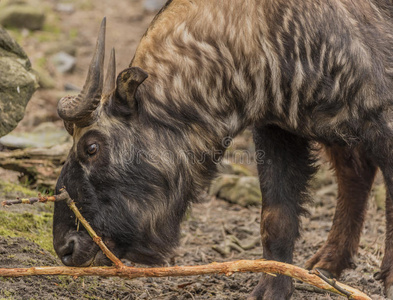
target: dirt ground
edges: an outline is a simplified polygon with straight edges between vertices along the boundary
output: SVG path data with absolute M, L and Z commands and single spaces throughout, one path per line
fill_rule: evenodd
M 48 18 L 58 26 L 60 37 L 55 41 L 36 38 L 34 33 L 27 34 L 19 40 L 32 61 L 33 67 L 46 57 L 48 49 L 69 39 L 73 41 L 76 48 L 77 65 L 73 73 L 62 75 L 56 73 L 48 60 L 44 64 L 57 83 L 54 89 L 37 91 L 29 103 L 26 115 L 16 131 L 22 131 L 35 126 L 44 121 L 50 121 L 62 126 L 56 115 L 56 104 L 59 98 L 68 92 L 64 92 L 64 84 L 69 83 L 78 87 L 82 86 L 100 22 L 103 16 L 107 16 L 107 49 L 116 46 L 118 71 L 127 67 L 132 57 L 138 42 L 155 14 L 144 12 L 142 0 L 94 1 L 66 1 L 75 5 L 74 13 L 55 12 L 57 1 L 45 0 L 39 2 L 47 7 L 52 15 Z M 176 278 L 144 279 L 127 280 L 116 278 L 103 278 L 91 277 L 81 278 L 40 276 L 36 277 L 8 279 L 0 278 L 0 299 L 182 299 L 245 299 L 258 281 L 259 274 L 235 274 L 228 277 L 219 275 Z M 245 208 L 213 198 L 192 207 L 190 215 L 183 223 L 181 245 L 173 261 L 174 265 L 193 265 L 241 259 L 260 259 L 262 250 L 259 241 L 260 207 Z M 374 299 L 384 299 L 381 284 L 373 279 L 373 274 L 378 271 L 383 254 L 384 232 L 384 211 L 378 208 L 372 194 L 355 269 L 345 271 L 340 281 L 364 291 Z M 294 263 L 303 267 L 307 259 L 313 255 L 326 239 L 334 212 L 336 192 L 333 176 L 327 170 L 327 166 L 323 165 L 321 184 L 316 185 L 314 191 L 314 202 L 309 206 L 310 216 L 303 219 L 303 233 L 296 245 Z M 0 267 L 45 266 L 62 265 L 58 258 L 32 241 L 22 237 L 0 236 Z M 310 292 L 309 287 L 296 281 L 296 289 L 292 299 L 342 299 L 337 296 L 317 291 Z M 255 244 L 248 251 L 242 251 L 233 246 L 227 255 L 220 254 L 213 248 L 229 246 L 233 235 L 244 245 Z M 40 208 L 28 206 L 17 208 L 18 212 L 38 213 Z M 2 180 L 15 180 L 15 174 L 1 170 L 0 175 Z M 7 196 L 0 187 L 0 199 Z
M 52 277 L 46 276 L 0 280 L 0 298 L 21 299 L 168 299 L 245 299 L 258 281 L 259 274 L 235 274 L 229 277 L 221 275 L 174 278 L 158 278 L 126 280 L 117 278 L 88 278 Z M 217 247 L 224 247 L 224 243 L 230 244 L 230 236 L 236 236 L 246 246 L 259 238 L 259 214 L 261 210 L 257 207 L 245 208 L 216 199 L 207 202 L 194 205 L 189 218 L 183 223 L 181 245 L 175 258 L 173 264 L 178 265 L 193 265 L 241 259 L 257 259 L 261 257 L 261 245 L 257 244 L 250 250 L 239 252 L 233 249 L 225 258 L 212 248 Z M 358 257 L 356 270 L 347 270 L 340 280 L 367 293 L 375 300 L 382 299 L 382 286 L 372 278 L 377 269 L 381 259 L 384 227 L 383 222 L 383 211 L 378 211 L 372 203 L 369 208 Z M 324 241 L 330 227 L 334 209 L 334 195 L 318 196 L 310 209 L 311 217 L 303 219 L 304 231 L 295 248 L 295 264 L 302 267 L 305 263 Z M 34 243 L 22 238 L 12 238 L 0 237 L 0 266 L 5 267 L 47 266 L 60 265 L 60 261 L 48 252 L 41 249 Z M 297 282 L 293 299 L 337 299 L 344 298 L 319 292 L 308 292 L 306 286 Z

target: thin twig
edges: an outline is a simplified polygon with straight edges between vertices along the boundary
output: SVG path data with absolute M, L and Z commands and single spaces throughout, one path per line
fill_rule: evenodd
M 315 274 L 323 280 L 349 298 L 350 298 L 351 294 L 350 292 L 349 292 L 337 285 L 337 281 L 335 279 L 331 279 L 327 277 L 317 268 L 314 269 L 310 272 L 314 274 Z
M 64 192 L 58 195 L 48 196 L 42 196 L 39 192 L 38 197 L 26 198 L 17 198 L 17 200 L 7 200 L 1 202 L 2 206 L 8 206 L 18 204 L 33 204 L 38 202 L 42 203 L 51 202 L 66 201 L 64 200 L 70 199 L 68 193 L 64 191 Z

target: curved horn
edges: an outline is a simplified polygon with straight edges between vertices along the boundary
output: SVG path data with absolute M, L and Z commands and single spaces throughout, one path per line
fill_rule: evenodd
M 88 73 L 85 84 L 80 94 L 75 97 L 65 97 L 61 99 L 58 104 L 58 115 L 66 122 L 71 122 L 76 124 L 77 126 L 82 127 L 89 125 L 94 120 L 93 113 L 99 104 L 100 103 L 103 85 L 103 70 L 105 50 L 105 41 L 106 19 L 105 17 L 101 23 L 99 34 L 94 55 L 90 64 Z
M 108 67 L 106 75 L 102 94 L 104 95 L 102 96 L 107 96 L 111 94 L 114 90 L 115 89 L 116 75 L 116 67 L 115 50 L 116 49 L 112 48 L 110 55 Z

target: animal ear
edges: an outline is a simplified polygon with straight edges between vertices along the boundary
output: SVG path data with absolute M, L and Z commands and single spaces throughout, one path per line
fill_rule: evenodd
M 135 104 L 136 104 L 134 96 L 138 87 L 148 76 L 148 75 L 145 71 L 138 67 L 131 67 L 124 70 L 118 75 L 116 83 L 116 89 L 115 96 L 116 100 L 123 104 L 127 104 L 131 110 L 135 110 Z

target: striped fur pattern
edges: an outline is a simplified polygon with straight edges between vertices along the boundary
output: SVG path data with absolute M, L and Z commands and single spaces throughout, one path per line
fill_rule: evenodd
M 141 112 L 154 123 L 164 122 L 178 128 L 182 127 L 181 114 L 187 120 L 194 120 L 200 124 L 217 124 L 217 136 L 234 135 L 248 125 L 262 122 L 267 124 L 274 123 L 283 128 L 315 139 L 352 142 L 363 129 L 364 118 L 370 118 L 370 112 L 377 113 L 389 106 L 392 99 L 391 88 L 393 77 L 393 58 L 391 54 L 393 43 L 393 33 L 389 7 L 381 6 L 379 2 L 365 1 L 355 5 L 350 1 L 255 1 L 176 1 L 158 16 L 142 40 L 132 64 L 145 70 L 149 75 L 149 79 L 138 91 L 141 98 L 150 99 L 141 105 Z

